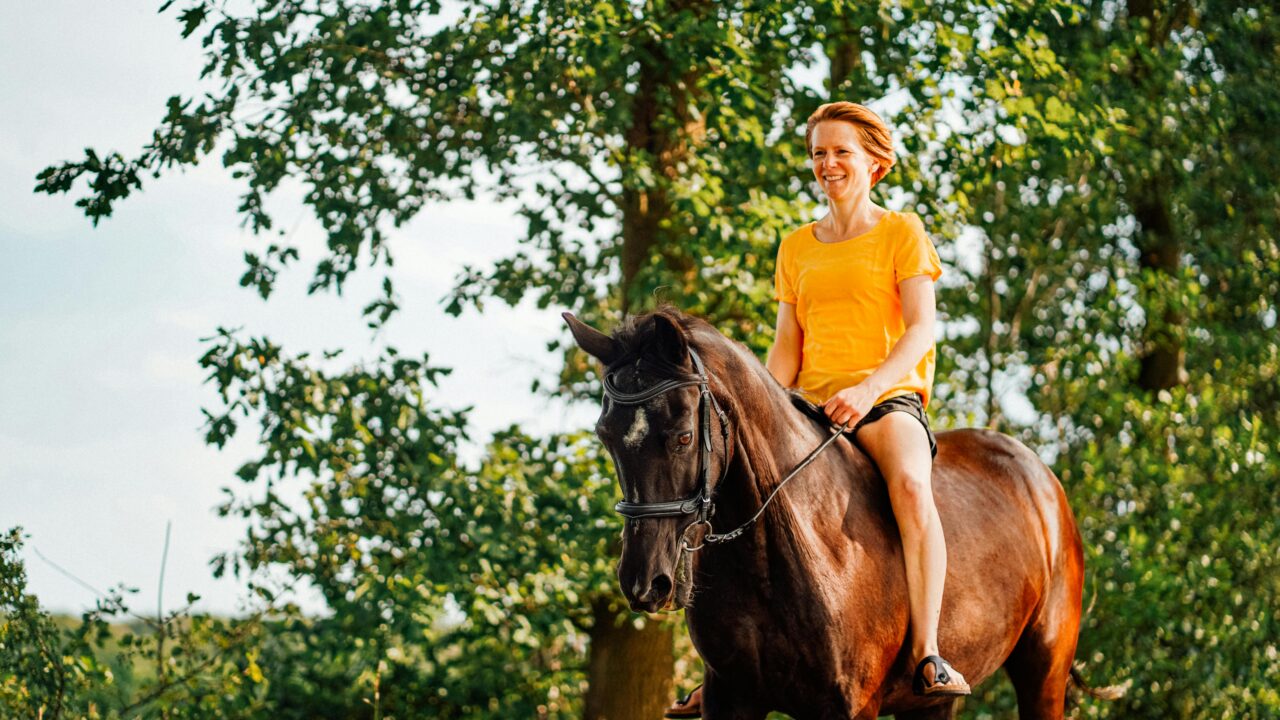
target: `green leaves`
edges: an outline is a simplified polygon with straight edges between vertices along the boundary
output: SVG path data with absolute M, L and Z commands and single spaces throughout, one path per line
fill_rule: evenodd
M 209 8 L 207 3 L 201 2 L 184 9 L 179 15 L 179 19 L 183 26 L 181 33 L 183 38 L 189 37 L 204 23 L 208 16 Z M 169 0 L 160 7 L 160 12 L 167 10 L 176 0 Z
M 246 252 L 244 257 L 247 267 L 239 282 L 241 287 L 254 287 L 262 299 L 268 299 L 273 289 L 279 273 L 290 261 L 298 259 L 299 254 L 296 248 L 290 247 L 283 248 L 274 244 L 267 247 L 265 260 L 251 252 Z
M 833 98 L 876 103 L 895 131 L 900 161 L 872 199 L 921 214 L 945 262 L 935 411 L 943 424 L 986 425 L 1017 434 L 1054 463 L 1079 518 L 1099 599 L 1080 641 L 1093 678 L 1134 679 L 1129 700 L 1084 707 L 1087 717 L 1235 716 L 1273 709 L 1277 523 L 1268 508 L 1277 467 L 1280 354 L 1275 302 L 1280 293 L 1276 63 L 1280 23 L 1273 8 L 1216 3 L 871 3 L 508 3 L 301 3 L 264 0 L 235 9 L 193 1 L 178 15 L 184 35 L 200 34 L 218 90 L 202 99 L 170 98 L 154 138 L 133 157 L 94 151 L 40 173 L 38 192 L 71 192 L 95 223 L 152 175 L 195 162 L 223 142 L 222 163 L 247 184 L 238 211 L 255 234 L 274 229 L 266 198 L 292 177 L 328 236 L 309 289 L 341 291 L 349 274 L 392 265 L 388 239 L 429 203 L 482 194 L 512 203 L 526 227 L 519 249 L 489 266 L 462 268 L 443 309 L 455 315 L 492 300 L 571 309 L 602 328 L 668 299 L 763 354 L 771 342 L 773 257 L 780 239 L 815 210 L 801 128 L 815 106 Z M 223 404 L 205 411 L 207 441 L 219 447 L 252 426 L 261 452 L 236 472 L 243 484 L 221 509 L 252 521 L 242 548 L 216 567 L 246 573 L 276 568 L 314 584 L 334 615 L 283 620 L 241 671 L 243 696 L 304 717 L 377 708 L 404 717 L 570 716 L 580 710 L 590 607 L 609 608 L 617 531 L 608 464 L 593 441 L 573 432 L 532 439 L 515 427 L 498 434 L 470 466 L 457 458 L 466 415 L 433 409 L 434 382 L 444 370 L 390 351 L 365 365 L 341 368 L 337 352 L 316 359 L 220 328 L 201 361 Z M 299 252 L 274 243 L 246 255 L 241 283 L 265 299 Z M 595 393 L 594 364 L 567 342 L 551 341 L 565 363 L 549 389 L 578 398 Z M 375 331 L 396 316 L 402 301 L 387 277 L 361 312 Z M 969 704 L 980 714 L 1011 712 L 1008 692 L 990 688 Z M 1190 676 L 1202 691 L 1193 701 L 1171 684 Z
M 387 661 L 386 647 L 413 647 L 452 658 L 446 663 L 411 663 L 408 656 L 388 666 L 405 684 L 380 687 L 380 702 L 408 716 L 428 712 L 468 713 L 469 694 L 482 691 L 498 705 L 483 704 L 484 712 L 524 715 L 537 694 L 577 695 L 585 657 L 581 645 L 565 641 L 565 632 L 581 633 L 590 625 L 588 597 L 613 594 L 612 564 L 620 523 L 608 509 L 616 500 L 611 471 L 594 438 L 581 433 L 535 439 L 513 428 L 493 437 L 479 466 L 470 469 L 457 461 L 456 446 L 465 435 L 464 415 L 430 409 L 431 390 L 442 371 L 390 351 L 375 364 L 333 372 L 314 367 L 305 356 L 294 358 L 266 339 L 241 340 L 234 331 L 220 330 L 202 361 L 225 403 L 209 411 L 211 442 L 231 437 L 214 426 L 235 417 L 257 425 L 262 454 L 237 472 L 249 486 L 229 498 L 223 511 L 243 514 L 253 521 L 239 555 L 219 561 L 219 573 L 230 563 L 247 577 L 278 567 L 310 582 L 336 614 L 332 621 L 317 621 L 306 633 L 339 632 L 330 651 L 345 667 L 369 669 Z M 292 672 L 296 658 L 264 657 L 255 661 L 264 677 Z M 419 682 L 449 689 L 448 695 L 414 694 Z M 302 504 L 282 500 L 300 494 Z M 307 676 L 327 673 L 322 665 Z

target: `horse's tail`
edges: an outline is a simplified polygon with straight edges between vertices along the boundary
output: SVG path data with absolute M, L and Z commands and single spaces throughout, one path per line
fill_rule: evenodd
M 1081 662 L 1077 662 L 1072 665 L 1070 672 L 1070 685 L 1074 686 L 1077 690 L 1097 700 L 1114 701 L 1123 697 L 1131 684 L 1132 680 L 1125 680 L 1122 684 L 1108 686 L 1100 688 L 1094 688 L 1087 683 L 1081 671 L 1085 665 Z M 1090 614 L 1097 600 L 1097 587 L 1094 583 L 1094 592 L 1088 607 L 1083 613 L 1082 617 Z M 1076 704 L 1076 699 L 1069 691 L 1067 703 L 1069 709 Z
M 1081 673 L 1082 663 L 1077 663 L 1070 669 L 1070 677 L 1073 685 L 1079 690 L 1091 697 L 1098 700 L 1111 701 L 1117 700 L 1123 697 L 1131 683 L 1131 680 L 1127 680 L 1121 684 L 1095 688 L 1088 684 Z

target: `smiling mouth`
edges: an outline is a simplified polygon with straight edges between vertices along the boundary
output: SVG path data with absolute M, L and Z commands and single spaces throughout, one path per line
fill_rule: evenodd
M 823 180 L 828 183 L 840 181 L 846 179 L 847 175 L 824 175 Z

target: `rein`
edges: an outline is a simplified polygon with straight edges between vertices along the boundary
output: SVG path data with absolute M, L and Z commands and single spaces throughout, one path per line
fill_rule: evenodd
M 638 392 L 625 392 L 618 389 L 611 373 L 606 375 L 603 384 L 605 397 L 620 405 L 639 405 L 675 389 L 697 385 L 699 392 L 699 428 L 701 439 L 699 451 L 699 488 L 696 494 L 686 499 L 646 503 L 621 501 L 616 504 L 615 512 L 631 520 L 696 515 L 696 520 L 689 528 L 706 525 L 707 531 L 699 545 L 692 547 L 683 536 L 680 544 L 684 552 L 695 552 L 707 546 L 730 541 L 740 536 L 759 519 L 784 486 L 795 477 L 844 432 L 847 422 L 806 456 L 773 490 L 753 516 L 727 533 L 715 533 L 710 521 L 714 512 L 709 464 L 712 451 L 710 412 L 713 407 L 719 419 L 722 438 L 722 469 L 717 488 L 727 474 L 729 429 L 728 419 L 709 387 L 708 374 L 700 357 L 694 349 L 688 348 L 696 373 L 695 377 L 666 379 Z
M 708 529 L 700 544 L 696 546 L 690 546 L 686 540 L 682 538 L 682 549 L 687 552 L 699 551 L 707 545 L 730 541 L 740 536 L 763 515 L 764 511 L 786 484 L 796 476 L 843 433 L 848 424 L 847 421 L 834 433 L 812 451 L 777 485 L 754 515 L 734 529 L 722 534 L 715 533 L 709 521 L 705 523 Z M 693 527 L 702 523 L 695 523 Z

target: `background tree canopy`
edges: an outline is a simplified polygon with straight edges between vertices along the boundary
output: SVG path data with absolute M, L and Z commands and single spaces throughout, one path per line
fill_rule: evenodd
M 1077 653 L 1097 679 L 1133 682 L 1123 701 L 1082 706 L 1085 717 L 1261 717 L 1280 713 L 1278 524 L 1269 509 L 1280 464 L 1280 348 L 1274 299 L 1280 295 L 1280 141 L 1268 125 L 1280 117 L 1280 21 L 1273 7 L 1229 2 L 794 2 L 465 2 L 266 0 L 170 2 L 184 36 L 202 39 L 216 91 L 172 98 L 151 142 L 131 156 L 93 151 L 40 173 L 37 191 L 72 192 L 95 224 L 149 180 L 215 152 L 245 186 L 240 210 L 263 249 L 247 256 L 241 283 L 269 299 L 277 278 L 303 258 L 276 229 L 266 199 L 284 183 L 299 183 L 328 236 L 327 252 L 313 260 L 311 292 L 339 292 L 352 273 L 386 273 L 394 261 L 388 240 L 426 204 L 484 195 L 516 201 L 528 227 L 519 252 L 488 267 L 463 267 L 440 312 L 529 299 L 604 327 L 667 298 L 763 353 L 772 338 L 772 260 L 781 235 L 810 217 L 816 200 L 804 158 L 802 123 L 815 106 L 834 98 L 873 102 L 895 129 L 901 157 L 874 199 L 921 215 L 945 260 L 936 412 L 942 425 L 988 425 L 1016 435 L 1040 452 L 1063 480 L 1085 536 L 1092 605 Z M 534 438 L 514 427 L 493 437 L 476 465 L 457 459 L 467 417 L 433 407 L 434 382 L 445 370 L 395 352 L 347 365 L 218 328 L 200 362 L 223 402 L 207 410 L 207 441 L 218 446 L 251 425 L 262 454 L 243 466 L 222 510 L 250 521 L 242 544 L 214 561 L 215 571 L 310 582 L 333 612 L 309 618 L 257 582 L 268 611 L 232 622 L 175 614 L 152 641 L 128 641 L 162 663 L 152 676 L 103 672 L 107 635 L 96 612 L 73 634 L 54 629 L 28 594 L 6 539 L 2 646 L 37 648 L 5 664 L 0 707 L 18 717 L 132 716 L 156 706 L 169 717 L 657 717 L 691 668 L 679 621 L 633 617 L 619 601 L 612 575 L 618 533 L 611 468 L 580 429 Z M 589 399 L 597 385 L 592 364 L 565 342 L 563 371 L 541 390 Z M 403 316 L 390 276 L 360 310 L 375 329 Z M 1001 679 L 965 703 L 969 716 L 1008 715 L 1013 699 Z

